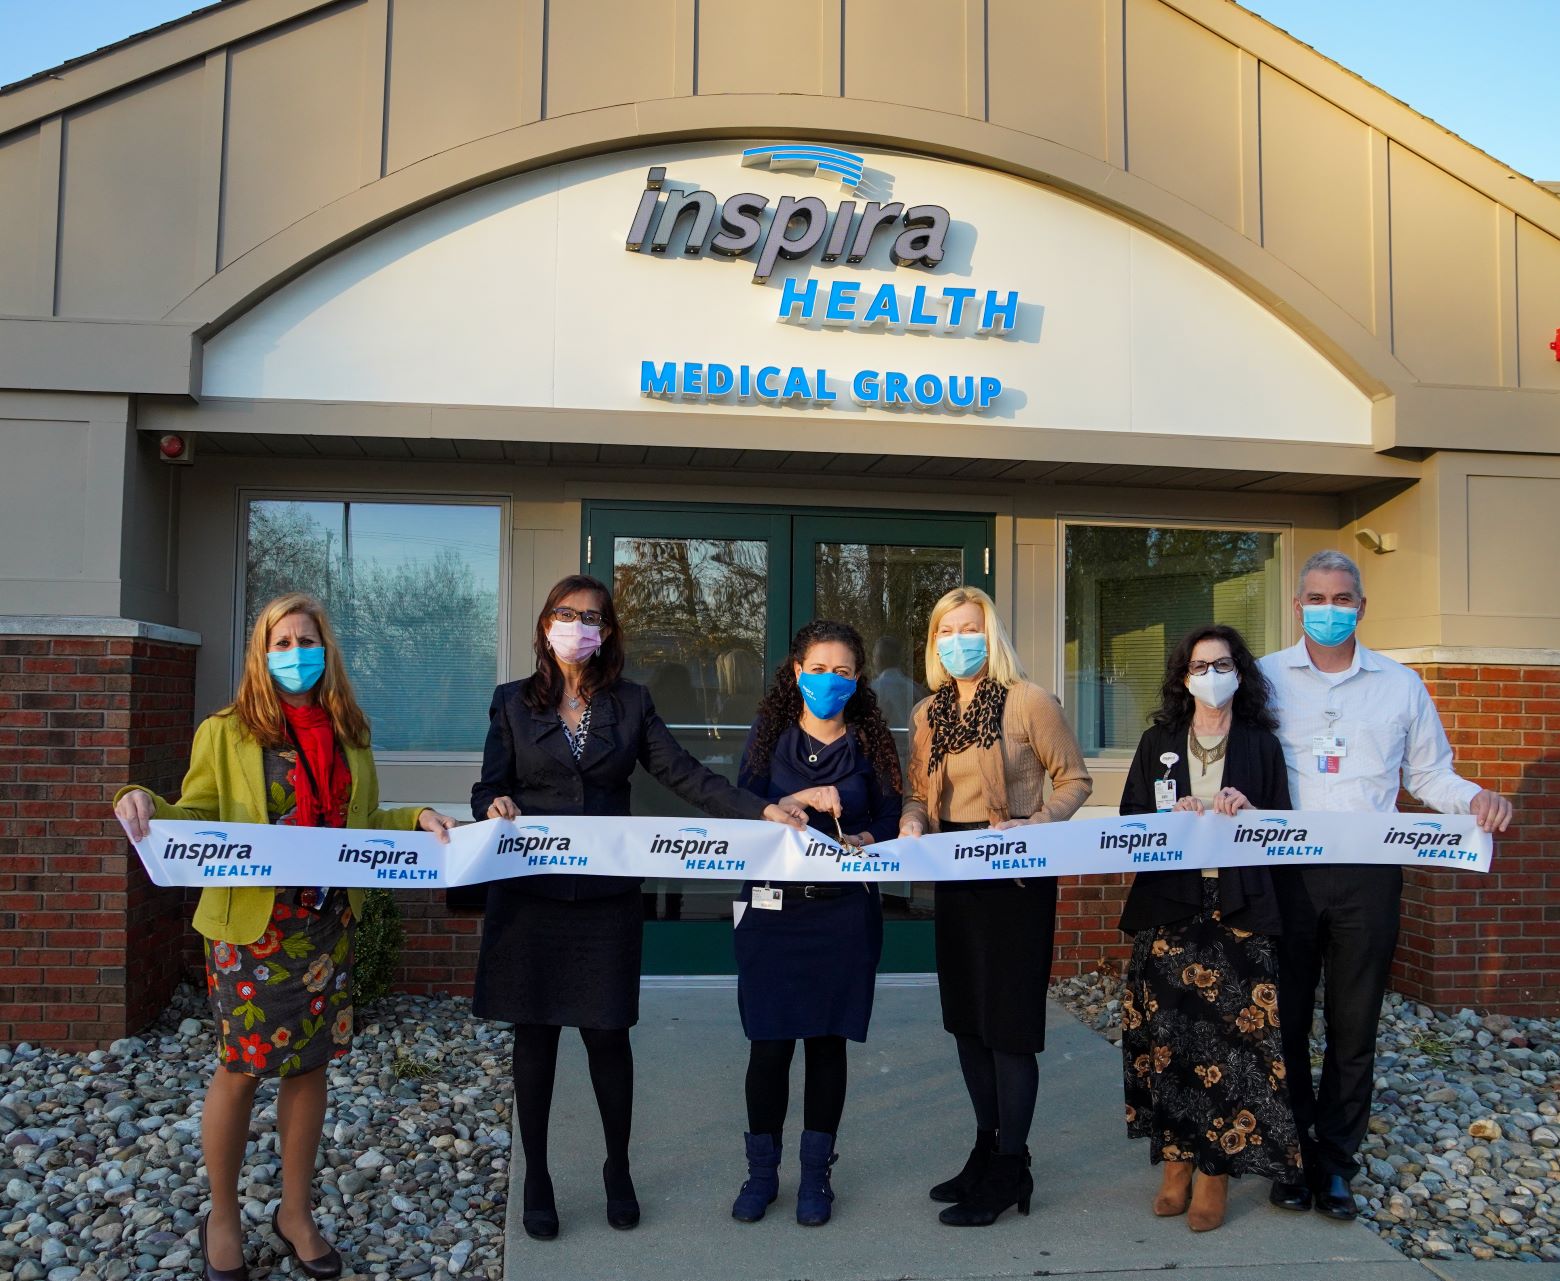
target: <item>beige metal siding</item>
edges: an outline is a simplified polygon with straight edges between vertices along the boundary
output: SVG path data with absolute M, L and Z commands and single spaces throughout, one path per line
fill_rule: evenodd
M 773 12 L 775 19 L 760 31 L 753 22 L 754 0 L 700 0 L 699 11 L 697 90 L 701 94 L 764 93 L 838 93 L 839 78 L 837 6 L 814 0 L 807 4 L 792 4 Z M 833 21 L 832 40 L 824 40 L 824 21 L 827 10 Z M 826 44 L 834 55 L 831 66 L 825 63 Z
M 387 170 L 391 172 L 430 155 L 522 123 L 523 9 L 511 0 L 394 0 L 388 86 Z
M 1427 381 L 1472 385 L 1494 385 L 1500 382 L 1497 205 L 1396 143 L 1390 147 L 1393 327 L 1395 352 L 1411 370 Z
M 57 308 L 61 316 L 131 318 L 163 314 L 204 279 L 195 258 L 202 133 L 202 64 L 65 118 Z
M 1107 158 L 1106 0 L 989 0 L 987 46 L 990 64 L 989 113 L 990 122 L 1050 139 L 1100 159 Z
M 1127 164 L 1129 171 L 1176 194 L 1235 228 L 1242 225 L 1242 105 L 1240 52 L 1235 46 L 1155 0 L 1127 0 L 1125 24 L 1126 70 Z
M 955 114 L 982 114 L 984 100 L 983 59 L 977 76 L 971 77 L 968 7 L 973 3 L 977 13 L 983 8 L 977 0 L 846 0 L 844 14 L 844 91 L 851 98 L 900 103 Z
M 383 32 L 375 53 L 366 24 L 377 5 L 365 2 L 313 19 L 234 48 L 231 60 L 226 136 L 221 262 L 224 266 L 295 221 L 359 187 L 368 178 L 366 153 L 378 154 L 382 125 L 379 110 L 366 99 L 376 57 L 379 83 L 383 80 Z
M 44 266 L 39 260 L 37 227 L 40 211 L 40 147 L 38 129 L 22 130 L 0 141 L 0 313 L 36 314 L 42 300 L 38 277 Z
M 614 104 L 671 97 L 676 91 L 676 65 L 678 58 L 678 16 L 682 5 L 675 0 L 553 0 L 547 8 L 547 55 L 545 115 L 553 117 Z M 684 32 L 691 53 L 693 31 Z
M 1516 246 L 1518 331 L 1521 338 L 1520 361 L 1520 380 L 1523 387 L 1560 391 L 1560 357 L 1549 345 L 1560 339 L 1560 241 L 1536 228 L 1525 220 L 1517 219 Z
M 1540 587 L 1531 574 L 1513 571 L 1513 553 L 1519 552 L 1522 563 L 1529 566 L 1552 566 L 1560 562 L 1560 479 L 1553 477 L 1529 477 L 1470 475 L 1467 480 L 1468 604 L 1471 613 L 1548 619 L 1552 627 L 1555 608 L 1552 593 Z
M 1380 334 L 1375 317 L 1373 231 L 1372 132 L 1367 126 L 1271 68 L 1263 67 L 1260 80 L 1262 153 L 1263 245 L 1303 274 L 1363 325 Z

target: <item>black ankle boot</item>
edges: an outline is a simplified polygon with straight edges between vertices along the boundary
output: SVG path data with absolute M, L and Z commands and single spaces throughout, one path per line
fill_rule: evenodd
M 557 1237 L 559 1230 L 559 1222 L 550 1175 L 543 1174 L 533 1179 L 528 1173 L 524 1186 L 522 1223 L 526 1234 L 535 1239 L 551 1239 Z
M 974 1145 L 961 1171 L 954 1177 L 938 1184 L 930 1189 L 929 1195 L 932 1200 L 942 1203 L 956 1203 L 966 1198 L 980 1181 L 996 1149 L 997 1131 L 977 1129 Z
M 1020 1214 L 1028 1215 L 1033 1189 L 1033 1179 L 1029 1169 L 1030 1156 L 1027 1147 L 1022 1154 L 992 1153 L 985 1173 L 973 1191 L 962 1201 L 943 1210 L 939 1216 L 941 1222 L 953 1226 L 990 1226 L 1007 1209 L 1016 1205 Z
M 639 1225 L 641 1214 L 640 1207 L 627 1163 L 615 1166 L 610 1159 L 603 1166 L 603 1176 L 607 1199 L 607 1221 L 612 1228 L 623 1230 L 631 1229 Z

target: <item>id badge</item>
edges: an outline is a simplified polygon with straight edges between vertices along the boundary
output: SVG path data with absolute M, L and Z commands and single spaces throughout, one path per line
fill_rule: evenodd
M 782 909 L 783 891 L 779 888 L 773 888 L 765 886 L 757 886 L 752 889 L 751 900 L 753 909 L 778 911 Z
M 1175 779 L 1162 778 L 1154 782 L 1155 809 L 1159 812 L 1168 812 L 1173 810 L 1177 800 L 1177 785 Z
M 1340 771 L 1340 762 L 1347 754 L 1346 740 L 1335 735 L 1330 734 L 1313 736 L 1312 751 L 1316 759 L 1318 772 L 1337 775 Z

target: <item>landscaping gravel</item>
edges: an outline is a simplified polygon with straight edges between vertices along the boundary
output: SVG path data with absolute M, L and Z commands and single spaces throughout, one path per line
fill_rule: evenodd
M 1409 1257 L 1560 1261 L 1560 1019 L 1522 1019 L 1464 1011 L 1443 1015 L 1394 993 L 1387 995 L 1377 1045 L 1375 1107 L 1359 1157 L 1365 1168 L 1352 1186 L 1364 1221 Z M 1110 1041 L 1119 1043 L 1119 978 L 1111 973 L 1099 972 L 1053 982 L 1052 995 Z M 1320 1015 L 1313 1027 L 1313 1063 L 1320 1064 Z
M 215 1050 L 206 1006 L 193 989 L 185 988 L 151 1030 L 91 1053 L 65 1053 L 22 1044 L 0 1050 L 0 1281 L 151 1281 L 198 1275 L 197 1225 L 207 1199 L 199 1149 L 199 1111 Z M 469 1002 L 397 996 L 362 1011 L 353 1053 L 329 1067 L 329 1100 L 317 1180 L 317 1221 L 344 1255 L 349 1275 L 386 1281 L 408 1278 L 500 1278 L 509 1165 L 509 1029 L 472 1018 Z M 249 1151 L 241 1178 L 252 1277 L 301 1275 L 294 1264 L 281 1264 L 268 1223 L 281 1191 L 274 1085 L 266 1084 L 257 1099 Z

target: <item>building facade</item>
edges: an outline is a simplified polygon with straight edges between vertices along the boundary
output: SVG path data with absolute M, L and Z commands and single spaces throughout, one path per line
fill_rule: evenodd
M 717 769 L 733 770 L 757 696 L 796 626 L 821 613 L 847 617 L 865 633 L 890 718 L 901 728 L 920 686 L 926 609 L 961 580 L 990 588 L 1034 677 L 1062 697 L 1110 807 L 1175 637 L 1209 616 L 1239 625 L 1259 650 L 1291 643 L 1293 571 L 1311 551 L 1339 546 L 1363 561 L 1369 606 L 1363 639 L 1424 672 L 1467 775 L 1513 794 L 1519 814 L 1489 876 L 1410 872 L 1396 983 L 1419 999 L 1513 1011 L 1554 1008 L 1560 981 L 1560 607 L 1543 571 L 1560 559 L 1560 199 L 1227 0 L 828 0 L 775 12 L 728 0 L 229 0 L 0 93 L 0 1039 L 97 1042 L 143 1025 L 179 976 L 188 904 L 147 885 L 107 806 L 126 780 L 176 790 L 193 721 L 228 701 L 252 612 L 274 591 L 302 585 L 328 599 L 374 729 L 385 797 L 461 809 L 477 767 L 493 682 L 526 674 L 538 604 L 555 578 L 583 568 L 614 584 L 631 661 L 683 743 Z M 670 878 L 646 883 L 647 968 L 667 973 L 727 969 L 729 891 Z M 438 897 L 407 893 L 406 986 L 466 991 L 478 922 Z M 1066 886 L 1058 939 L 1064 969 L 1121 957 L 1119 877 Z M 889 969 L 929 969 L 930 886 L 886 886 Z M 676 802 L 646 783 L 636 803 L 653 812 Z

